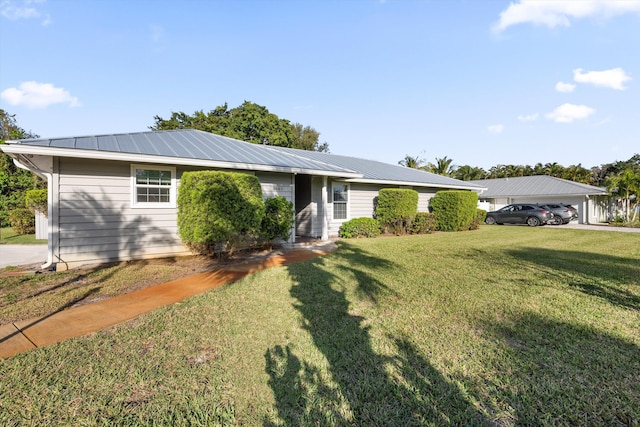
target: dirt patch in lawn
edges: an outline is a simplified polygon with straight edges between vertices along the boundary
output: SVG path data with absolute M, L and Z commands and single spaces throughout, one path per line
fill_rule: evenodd
M 38 271 L 39 264 L 18 266 L 11 269 L 0 271 L 0 325 L 36 317 L 72 307 L 87 304 L 203 272 L 263 259 L 289 252 L 288 248 L 276 247 L 271 249 L 256 249 L 239 251 L 230 256 L 218 257 L 192 256 L 141 260 L 95 265 L 89 265 L 63 272 Z

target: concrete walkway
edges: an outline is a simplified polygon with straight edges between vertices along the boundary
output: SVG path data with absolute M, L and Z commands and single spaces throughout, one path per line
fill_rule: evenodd
M 187 277 L 159 285 L 147 288 L 94 303 L 58 311 L 42 317 L 0 326 L 0 358 L 4 358 L 36 348 L 50 345 L 67 339 L 92 333 L 129 320 L 160 307 L 166 306 L 205 292 L 259 271 L 270 268 L 278 267 L 314 258 L 332 252 L 338 247 L 333 243 L 294 249 L 282 255 L 274 256 L 256 261 L 251 261 Z
M 45 244 L 26 244 L 24 245 L 0 245 L 0 268 L 4 268 L 8 266 L 15 266 L 38 263 L 43 264 L 47 261 L 48 246 Z

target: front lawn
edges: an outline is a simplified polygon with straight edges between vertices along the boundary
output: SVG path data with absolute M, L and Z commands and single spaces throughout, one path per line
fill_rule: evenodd
M 478 231 L 339 242 L 340 249 L 331 255 L 277 269 L 268 270 L 102 332 L 0 360 L 0 425 L 70 424 L 75 425 L 359 425 L 638 425 L 640 414 L 640 234 L 550 228 L 482 226 Z
M 36 239 L 35 234 L 23 235 L 19 235 L 15 233 L 11 227 L 0 228 L 0 244 L 47 244 L 47 239 Z

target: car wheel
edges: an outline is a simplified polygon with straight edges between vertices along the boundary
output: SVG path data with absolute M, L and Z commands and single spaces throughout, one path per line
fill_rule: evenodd
M 538 226 L 542 223 L 541 222 L 537 217 L 530 217 L 527 219 L 527 223 L 528 225 L 533 227 Z
M 496 224 L 496 221 L 494 217 L 490 216 L 489 216 L 485 218 L 485 223 L 489 225 L 493 225 Z
M 553 216 L 555 217 L 551 220 L 550 224 L 555 225 L 561 225 L 563 224 L 563 220 L 562 217 L 558 216 Z

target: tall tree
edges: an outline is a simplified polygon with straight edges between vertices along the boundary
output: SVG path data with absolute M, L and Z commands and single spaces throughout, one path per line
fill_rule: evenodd
M 328 143 L 319 143 L 319 132 L 308 126 L 304 127 L 298 123 L 292 125 L 289 120 L 283 119 L 272 113 L 265 107 L 245 100 L 240 106 L 230 109 L 226 103 L 205 114 L 201 109 L 190 115 L 183 112 L 172 112 L 170 119 L 165 119 L 157 115 L 153 117 L 155 124 L 149 128 L 155 130 L 188 129 L 196 129 L 253 143 L 303 149 L 311 151 L 328 151 Z
M 11 157 L 0 151 L 0 227 L 4 227 L 9 226 L 8 219 L 8 213 L 15 208 L 25 208 L 25 198 L 27 190 L 38 188 L 44 188 L 47 184 L 29 171 L 16 167 Z M 14 115 L 10 114 L 4 110 L 0 108 L 0 144 L 4 144 L 6 140 L 12 140 L 38 138 L 38 136 L 30 131 L 26 131 L 18 125 Z
M 425 165 L 425 160 L 420 158 L 421 157 L 417 156 L 414 157 L 406 154 L 404 159 L 398 162 L 399 165 L 415 169 L 424 169 Z
M 452 164 L 453 159 L 450 159 L 446 156 L 442 158 L 436 158 L 436 164 L 428 163 L 427 168 L 428 171 L 437 174 L 446 176 L 450 176 L 454 168 Z
M 610 193 L 614 196 L 621 198 L 624 206 L 625 220 L 629 222 L 630 216 L 630 212 L 633 211 L 635 216 L 635 211 L 634 207 L 638 202 L 638 198 L 640 195 L 640 168 L 636 168 L 629 166 L 623 170 L 609 177 L 607 186 Z
M 483 169 L 478 167 L 474 167 L 469 165 L 463 165 L 455 169 L 452 174 L 452 177 L 460 180 L 467 181 L 485 179 L 487 172 Z

